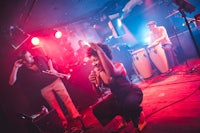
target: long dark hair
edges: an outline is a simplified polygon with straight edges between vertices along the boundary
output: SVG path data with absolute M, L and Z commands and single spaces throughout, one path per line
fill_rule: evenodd
M 104 52 L 109 59 L 112 60 L 112 52 L 108 45 L 100 43 L 97 43 L 97 44 Z M 88 57 L 95 56 L 97 57 L 98 55 L 96 51 L 90 47 L 90 48 L 87 49 L 87 55 Z

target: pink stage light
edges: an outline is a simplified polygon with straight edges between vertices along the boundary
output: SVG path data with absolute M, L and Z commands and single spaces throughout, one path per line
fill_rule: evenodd
M 38 45 L 40 41 L 38 37 L 34 37 L 31 39 L 31 43 L 34 45 Z
M 61 38 L 62 36 L 62 32 L 58 31 L 56 31 L 55 36 L 57 39 Z

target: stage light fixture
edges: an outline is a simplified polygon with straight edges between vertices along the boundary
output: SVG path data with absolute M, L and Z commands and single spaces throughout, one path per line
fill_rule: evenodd
M 149 44 L 151 40 L 150 41 L 150 37 L 146 37 L 144 40 L 144 42 Z
M 38 45 L 40 41 L 38 37 L 34 37 L 31 39 L 31 43 L 36 46 L 37 45 Z
M 60 31 L 56 31 L 55 34 L 55 38 L 59 39 L 60 38 L 62 37 L 62 32 Z

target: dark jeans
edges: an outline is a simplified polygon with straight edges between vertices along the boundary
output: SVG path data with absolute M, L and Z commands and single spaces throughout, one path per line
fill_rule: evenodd
M 176 56 L 174 51 L 174 47 L 173 44 L 163 44 L 163 48 L 165 51 L 165 52 L 167 59 L 169 67 L 169 68 L 173 68 L 176 64 L 176 58 L 175 60 Z

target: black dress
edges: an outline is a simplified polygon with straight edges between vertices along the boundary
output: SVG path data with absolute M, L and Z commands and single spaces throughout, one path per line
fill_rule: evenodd
M 119 104 L 120 112 L 123 117 L 128 121 L 131 119 L 132 120 L 134 120 L 139 117 L 141 110 L 142 112 L 142 108 L 140 105 L 143 99 L 143 94 L 140 88 L 137 86 L 133 84 L 129 81 L 127 77 L 122 76 L 118 76 L 113 78 L 111 83 L 108 85 L 111 90 L 112 94 L 116 97 L 116 99 Z
M 136 128 L 139 118 L 140 112 L 142 111 L 142 107 L 140 105 L 142 101 L 143 98 L 143 94 L 141 90 L 138 86 L 131 84 L 127 77 L 122 76 L 118 76 L 113 78 L 111 83 L 109 85 L 105 85 L 111 89 L 112 94 L 107 97 L 102 101 L 96 104 L 93 109 L 93 113 L 103 126 L 107 125 L 116 115 L 121 115 L 127 122 L 131 120 Z

